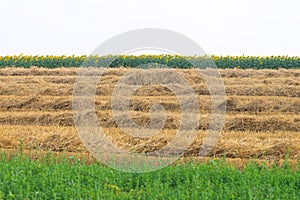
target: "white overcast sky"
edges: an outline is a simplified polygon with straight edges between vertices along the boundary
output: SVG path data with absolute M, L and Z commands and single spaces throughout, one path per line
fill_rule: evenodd
M 172 30 L 185 35 L 199 44 L 208 54 L 225 55 L 281 55 L 300 56 L 300 0 L 184 0 L 105 0 L 0 0 L 0 55 L 9 55 L 22 53 L 32 55 L 44 55 L 49 54 L 56 55 L 89 54 L 100 44 L 111 37 L 126 31 L 141 28 L 162 28 Z

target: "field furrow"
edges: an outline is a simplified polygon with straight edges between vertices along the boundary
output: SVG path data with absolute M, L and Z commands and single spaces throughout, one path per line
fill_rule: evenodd
M 242 131 L 223 131 L 217 144 L 210 155 L 220 157 L 226 153 L 227 156 L 233 158 L 250 158 L 275 159 L 284 158 L 287 149 L 291 159 L 299 159 L 300 145 L 300 136 L 299 131 L 278 131 L 272 132 L 268 131 L 264 132 Z M 79 137 L 75 127 L 45 126 L 40 126 L 34 125 L 30 126 L 10 125 L 2 125 L 0 135 L 0 148 L 7 149 L 19 149 L 21 144 L 24 150 L 37 149 L 45 150 L 77 152 L 88 152 Z M 134 149 L 141 152 L 149 152 L 157 150 L 169 142 L 172 142 L 172 138 L 176 135 L 176 130 L 162 130 L 162 133 L 146 138 L 137 138 L 126 134 L 117 128 L 103 128 L 104 134 L 116 145 L 122 149 Z M 204 137 L 208 133 L 205 131 L 199 131 L 196 136 L 191 142 L 191 144 L 186 153 L 189 156 L 197 156 Z

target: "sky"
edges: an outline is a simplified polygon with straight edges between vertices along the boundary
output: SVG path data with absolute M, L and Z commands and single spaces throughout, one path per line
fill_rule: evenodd
M 76 55 L 89 54 L 102 43 L 112 37 L 123 32 L 141 28 L 160 28 L 175 31 L 184 35 L 198 43 L 208 54 L 219 55 L 258 55 L 262 56 L 273 55 L 279 55 L 300 56 L 300 0 L 204 0 L 146 0 L 45 0 L 0 0 L 0 55 L 18 55 L 22 53 L 28 55 Z

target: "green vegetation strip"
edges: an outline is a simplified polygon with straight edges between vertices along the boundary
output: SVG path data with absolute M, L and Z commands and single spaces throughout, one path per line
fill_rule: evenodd
M 148 173 L 134 174 L 117 171 L 96 163 L 91 164 L 87 164 L 82 160 L 72 157 L 67 157 L 59 160 L 50 154 L 41 160 L 33 160 L 21 155 L 14 155 L 9 158 L 3 153 L 0 158 L 0 199 L 173 199 L 287 199 L 299 199 L 300 195 L 300 173 L 299 168 L 293 171 L 290 166 L 286 163 L 281 167 L 275 166 L 271 167 L 250 163 L 241 170 L 228 165 L 224 160 L 211 160 L 208 164 L 195 163 L 191 163 L 172 165 L 161 170 Z
M 100 56 L 53 56 L 49 55 L 45 56 L 28 56 L 20 54 L 22 55 L 6 56 L 0 56 L 0 68 L 13 67 L 29 68 L 34 66 L 43 68 L 78 67 L 82 66 L 103 67 L 145 67 L 146 63 L 149 67 L 150 62 L 152 67 L 158 67 L 161 65 L 167 66 L 171 68 L 181 68 L 186 69 L 194 67 L 192 63 L 196 63 L 198 67 L 214 67 L 216 66 L 221 69 L 228 68 L 238 68 L 245 69 L 249 68 L 258 69 L 277 69 L 281 68 L 288 69 L 300 69 L 300 57 L 278 56 L 270 56 L 266 57 L 254 56 L 214 56 L 190 57 L 186 57 L 175 55 L 143 55 L 137 56 L 129 55 L 111 56 L 111 55 L 99 57 Z

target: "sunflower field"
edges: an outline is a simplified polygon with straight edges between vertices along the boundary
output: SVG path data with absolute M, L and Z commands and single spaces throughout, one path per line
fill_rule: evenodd
M 44 68 L 56 68 L 65 67 L 65 68 L 86 66 L 99 67 L 131 67 L 136 68 L 145 66 L 145 65 L 153 67 L 167 66 L 171 68 L 181 68 L 185 69 L 192 68 L 195 66 L 203 68 L 210 67 L 216 67 L 221 69 L 228 68 L 236 68 L 245 69 L 249 68 L 256 69 L 277 69 L 281 68 L 288 69 L 300 69 L 300 57 L 278 56 L 267 56 L 263 57 L 259 56 L 215 56 L 217 55 L 209 56 L 190 56 L 168 55 L 142 55 L 138 56 L 130 55 L 121 55 L 115 56 L 111 55 L 105 56 L 88 56 L 84 55 L 78 56 L 73 55 L 71 56 L 67 56 L 39 55 L 31 56 L 20 54 L 22 55 L 4 56 L 0 56 L 0 68 L 12 67 L 21 68 L 39 67 Z

